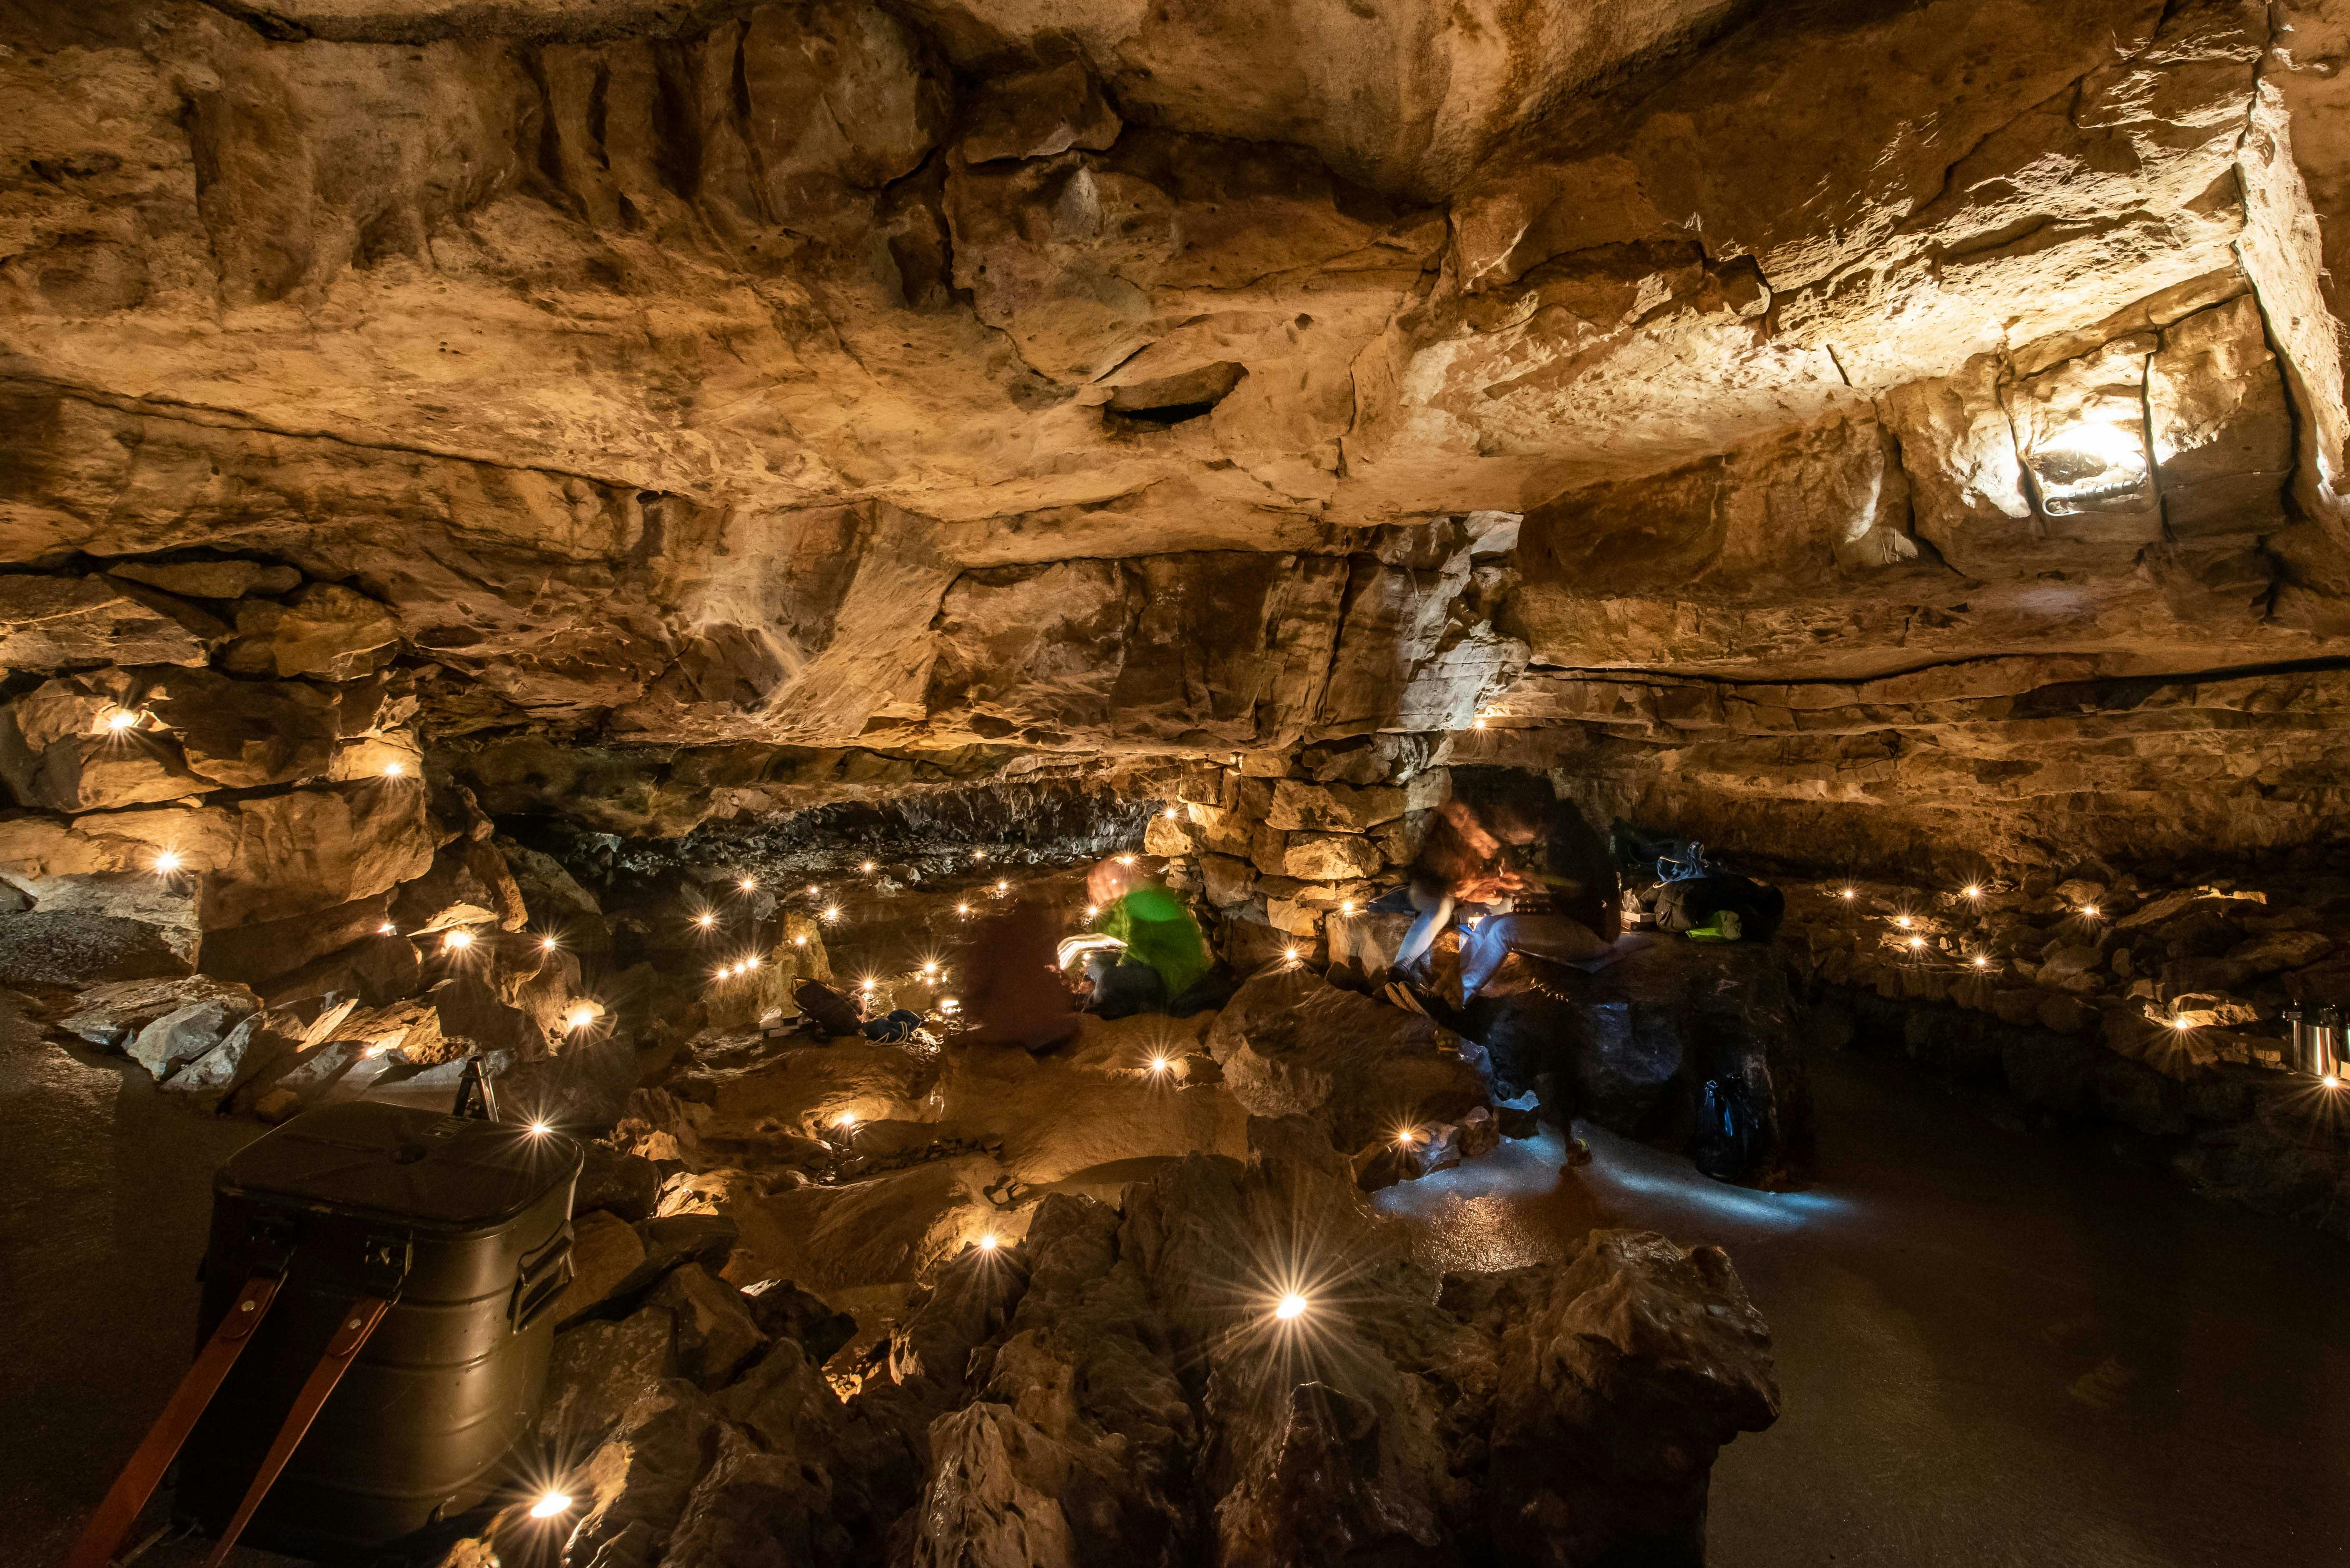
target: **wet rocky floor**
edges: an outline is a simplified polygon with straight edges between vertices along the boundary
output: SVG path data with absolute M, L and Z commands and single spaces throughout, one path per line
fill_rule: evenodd
M 1814 1064 L 1823 1131 L 1820 1179 L 1803 1193 L 1762 1194 L 1711 1183 L 1679 1160 L 1589 1128 L 1595 1162 L 1563 1176 L 1561 1140 L 1549 1134 L 1378 1196 L 1380 1205 L 1414 1221 L 1425 1261 L 1445 1268 L 1495 1269 L 1551 1258 L 1592 1225 L 1644 1226 L 1725 1246 L 1773 1329 L 1784 1399 L 1780 1423 L 1726 1449 L 1714 1474 L 1711 1559 L 1721 1568 L 1814 1564 L 2217 1564 L 2350 1563 L 2350 1499 L 2341 1484 L 2350 1417 L 2350 1252 L 2307 1231 L 2201 1202 L 2100 1152 L 2002 1125 L 1997 1106 L 1953 1099 L 1877 1064 L 1837 1055 Z M 22 1562 L 54 1561 L 185 1362 L 209 1168 L 257 1126 L 191 1115 L 117 1059 L 66 1051 L 8 1022 L 0 1068 L 0 1167 L 7 1177 L 0 1282 L 18 1339 L 0 1422 L 0 1472 Z
M 1507 1144 L 1482 1161 L 1378 1194 L 1380 1205 L 1418 1223 L 1423 1257 L 1446 1268 L 1497 1268 L 1540 1261 L 1593 1225 L 1640 1226 L 1724 1246 L 1772 1328 L 1783 1399 L 1780 1422 L 1724 1449 L 1713 1472 L 1710 1539 L 1714 1568 L 1915 1568 L 1936 1564 L 2195 1568 L 2350 1563 L 2350 1250 L 2303 1229 L 2202 1201 L 2099 1150 L 2001 1125 L 2000 1106 L 1953 1098 L 1882 1064 L 1838 1053 L 1813 1063 L 1822 1132 L 1819 1179 L 1801 1193 L 1757 1193 L 1709 1182 L 1682 1161 L 1587 1127 L 1594 1161 L 1563 1176 L 1558 1136 Z

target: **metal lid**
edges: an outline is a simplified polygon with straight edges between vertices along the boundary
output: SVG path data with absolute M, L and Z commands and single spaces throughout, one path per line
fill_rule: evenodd
M 534 1133 L 519 1124 L 456 1117 L 417 1108 L 359 1100 L 326 1106 L 296 1116 L 232 1156 L 216 1175 L 214 1190 L 373 1211 L 424 1224 L 477 1227 L 510 1220 L 578 1174 L 584 1157 L 577 1142 L 558 1133 Z

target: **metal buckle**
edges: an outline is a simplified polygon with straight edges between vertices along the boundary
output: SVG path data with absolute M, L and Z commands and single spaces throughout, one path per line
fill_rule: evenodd
M 363 1242 L 360 1272 L 364 1293 L 395 1302 L 412 1262 L 412 1246 L 407 1236 L 370 1233 Z

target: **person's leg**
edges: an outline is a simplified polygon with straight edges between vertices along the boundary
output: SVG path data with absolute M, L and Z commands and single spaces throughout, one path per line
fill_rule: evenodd
M 1591 968 L 1612 954 L 1612 945 L 1579 921 L 1558 915 L 1502 915 L 1487 918 L 1475 928 L 1463 933 L 1461 961 L 1461 979 L 1463 1006 L 1492 979 L 1513 951 L 1551 962 Z
M 1461 933 L 1459 973 L 1461 1004 L 1465 1006 L 1508 959 L 1510 929 L 1522 918 L 1505 915 L 1486 918 L 1473 927 L 1464 927 Z
M 1410 896 L 1413 906 L 1421 912 L 1406 934 L 1396 953 L 1394 966 L 1399 968 L 1409 965 L 1428 950 L 1451 918 L 1454 908 L 1454 900 L 1448 895 L 1428 895 L 1415 889 Z
M 1108 970 L 1097 983 L 1093 1010 L 1106 1021 L 1163 1009 L 1166 1001 L 1164 981 L 1156 970 L 1140 963 L 1121 963 Z

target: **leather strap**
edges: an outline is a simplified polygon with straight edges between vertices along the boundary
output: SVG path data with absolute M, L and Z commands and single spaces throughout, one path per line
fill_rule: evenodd
M 345 1313 L 342 1322 L 302 1387 L 236 1511 L 206 1559 L 203 1568 L 220 1568 L 342 1376 L 384 1317 L 391 1303 L 381 1296 L 359 1296 Z
M 67 1560 L 67 1568 L 105 1568 L 277 1296 L 283 1276 L 272 1274 L 249 1280 L 106 1495 Z

